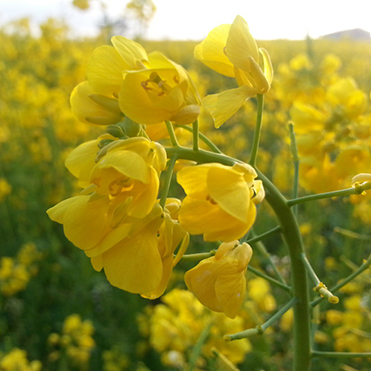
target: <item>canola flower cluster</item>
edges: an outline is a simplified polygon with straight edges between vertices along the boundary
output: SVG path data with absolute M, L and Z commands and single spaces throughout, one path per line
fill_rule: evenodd
M 80 145 L 67 156 L 66 165 L 83 189 L 79 195 L 65 200 L 48 210 L 49 218 L 63 225 L 65 236 L 86 254 L 97 271 L 103 270 L 112 285 L 150 299 L 159 298 L 166 289 L 173 268 L 182 257 L 188 245 L 190 235 L 203 235 L 205 241 L 222 241 L 217 253 L 186 273 L 185 280 L 188 287 L 205 306 L 234 318 L 243 302 L 246 289 L 245 273 L 252 254 L 251 246 L 237 241 L 249 231 L 256 217 L 256 205 L 264 199 L 264 189 L 253 167 L 237 160 L 232 166 L 210 161 L 206 163 L 185 165 L 177 173 L 177 180 L 186 193 L 184 200 L 168 197 L 169 183 L 178 155 L 172 156 L 161 143 L 150 140 L 153 134 L 158 140 L 170 135 L 174 149 L 179 148 L 172 125 L 194 125 L 201 111 L 201 99 L 193 80 L 185 69 L 158 52 L 147 53 L 140 44 L 116 35 L 112 40 L 113 46 L 100 46 L 93 53 L 87 67 L 87 80 L 79 84 L 71 94 L 71 110 L 82 123 L 108 126 L 106 135 Z M 244 19 L 238 16 L 232 25 L 218 27 L 196 48 L 195 56 L 206 65 L 227 76 L 234 76 L 239 88 L 204 97 L 202 105 L 211 115 L 217 127 L 234 114 L 247 99 L 268 92 L 273 75 L 268 52 L 257 47 Z M 160 187 L 160 176 L 163 172 L 166 186 Z
M 176 288 L 165 294 L 162 298 L 162 303 L 155 306 L 147 306 L 143 313 L 139 314 L 137 318 L 140 332 L 147 339 L 150 349 L 155 349 L 161 356 L 162 365 L 183 369 L 188 369 L 192 358 L 195 347 L 200 338 L 204 340 L 198 347 L 200 352 L 195 363 L 196 369 L 222 369 L 226 367 L 225 360 L 220 360 L 220 368 L 218 366 L 218 361 L 214 358 L 215 350 L 226 357 L 228 361 L 234 365 L 240 364 L 248 353 L 252 351 L 253 347 L 248 339 L 243 339 L 237 342 L 227 342 L 223 340 L 223 335 L 227 333 L 235 333 L 249 327 L 253 327 L 262 322 L 264 315 L 273 312 L 276 308 L 276 302 L 272 294 L 269 283 L 261 277 L 249 278 L 247 290 L 248 294 L 238 314 L 233 320 L 221 314 L 211 311 L 201 304 L 192 292 Z
M 42 370 L 42 365 L 40 361 L 36 360 L 30 361 L 28 360 L 26 351 L 18 348 L 14 348 L 5 354 L 0 351 L 0 371 L 40 371 Z
M 31 278 L 38 273 L 38 266 L 37 262 L 42 259 L 42 253 L 40 253 L 34 243 L 27 243 L 22 246 L 18 252 L 17 256 L 13 258 L 11 257 L 1 257 L 0 264 L 0 293 L 5 296 L 9 297 L 15 295 L 26 288 Z
M 55 333 L 51 333 L 48 338 L 48 343 L 52 350 L 49 354 L 49 361 L 52 363 L 56 362 L 65 356 L 69 365 L 83 371 L 89 369 L 89 362 L 92 351 L 95 346 L 95 341 L 92 336 L 93 336 L 95 330 L 91 320 L 82 320 L 78 314 L 72 314 L 65 319 L 61 334 Z
M 238 316 L 233 320 L 221 314 L 213 313 L 202 305 L 190 291 L 174 289 L 162 297 L 162 303 L 154 307 L 148 306 L 143 314 L 138 315 L 138 322 L 140 330 L 143 336 L 148 337 L 149 345 L 160 354 L 162 363 L 166 366 L 181 369 L 187 369 L 191 356 L 191 352 L 197 341 L 204 331 L 207 336 L 206 341 L 202 344 L 202 348 L 196 363 L 196 370 L 211 366 L 206 363 L 213 359 L 212 349 L 216 348 L 234 364 L 242 362 L 246 353 L 252 350 L 249 340 L 245 339 L 239 342 L 225 342 L 222 337 L 224 333 L 228 333 L 242 331 L 245 324 L 243 317 Z

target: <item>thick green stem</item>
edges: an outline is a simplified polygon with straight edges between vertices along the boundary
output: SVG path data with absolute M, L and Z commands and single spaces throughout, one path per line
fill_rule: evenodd
M 251 148 L 249 164 L 254 167 L 256 164 L 257 155 L 259 146 L 261 133 L 262 123 L 263 110 L 264 102 L 264 95 L 260 94 L 257 97 L 258 106 L 257 107 L 257 117 L 256 124 L 253 141 L 252 148 Z
M 293 296 L 299 299 L 293 308 L 294 312 L 294 352 L 293 371 L 308 371 L 310 366 L 310 360 L 311 356 L 310 349 L 310 327 L 309 296 L 306 269 L 300 255 L 304 252 L 304 247 L 296 218 L 287 201 L 276 188 L 262 173 L 258 172 L 260 179 L 262 179 L 266 190 L 266 199 L 274 211 L 279 221 L 281 228 L 281 232 L 287 244 L 290 256 L 291 264 L 292 290 Z

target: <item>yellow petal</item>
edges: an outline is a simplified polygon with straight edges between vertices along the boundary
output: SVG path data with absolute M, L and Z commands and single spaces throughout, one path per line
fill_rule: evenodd
M 207 175 L 211 165 L 200 165 L 193 167 L 186 167 L 180 170 L 177 174 L 177 180 L 184 190 L 186 194 L 198 199 L 205 200 L 208 194 L 207 187 Z
M 125 239 L 104 253 L 103 258 L 105 274 L 112 285 L 129 292 L 136 293 L 143 293 L 155 289 L 161 282 L 163 271 L 161 258 L 157 248 L 157 241 L 156 232 L 148 229 L 142 231 L 130 239 Z
M 194 268 L 190 270 L 185 273 L 184 280 L 189 290 L 194 293 L 198 300 L 204 305 L 213 311 L 222 312 L 223 309 L 218 300 L 216 296 L 215 289 L 215 284 L 220 265 L 215 264 L 215 258 L 210 258 L 203 260 Z
M 108 221 L 107 220 L 107 215 L 109 204 L 109 199 L 106 197 L 102 197 L 94 199 L 89 196 L 77 196 L 74 201 L 67 209 L 64 215 L 64 232 L 66 236 L 74 245 L 83 250 L 91 248 L 97 244 L 103 237 L 106 231 Z
M 110 169 L 114 169 L 119 173 L 129 178 L 137 180 L 145 184 L 148 184 L 150 180 L 149 168 L 144 159 L 138 154 L 131 151 L 123 150 L 121 151 L 114 151 L 110 152 L 99 161 L 96 165 L 92 173 L 91 178 L 93 179 L 99 177 L 103 175 L 102 170 L 106 168 L 108 172 Z
M 90 58 L 87 68 L 87 77 L 90 84 L 94 91 L 97 93 L 109 96 L 113 95 L 117 97 L 123 80 L 123 71 L 129 69 L 130 65 L 123 60 L 118 52 L 112 46 L 100 46 L 94 50 Z
M 79 196 L 75 196 L 62 201 L 58 203 L 58 204 L 51 208 L 46 211 L 50 219 L 58 223 L 63 224 L 65 220 L 65 214 L 70 205 L 74 203 Z
M 72 174 L 79 179 L 79 186 L 83 187 L 87 187 L 90 183 L 90 175 L 91 171 L 96 164 L 95 161 L 96 156 L 99 149 L 97 140 L 92 140 L 94 141 L 89 141 L 82 144 L 77 147 L 70 152 L 65 161 L 65 165 Z
M 252 202 L 249 211 L 249 217 L 247 222 L 242 222 L 230 215 L 219 207 L 218 205 L 214 205 L 205 199 L 206 200 L 199 200 L 187 196 L 183 202 L 179 214 L 179 221 L 181 226 L 192 235 L 204 234 L 204 241 L 212 241 L 221 240 L 226 242 L 241 238 L 251 227 L 255 219 L 255 214 L 256 212 L 254 204 Z
M 136 218 L 143 218 L 148 215 L 153 208 L 157 198 L 159 189 L 159 180 L 158 176 L 156 172 L 153 168 L 148 168 L 149 177 L 149 181 L 147 186 L 140 192 L 136 192 L 133 188 L 133 201 L 129 205 L 127 209 L 127 214 Z
M 230 24 L 224 24 L 215 28 L 208 34 L 207 38 L 195 47 L 194 53 L 194 57 L 199 60 L 207 66 L 217 72 L 226 76 L 230 77 L 234 77 L 234 68 L 232 63 L 230 62 L 225 53 L 224 50 L 228 36 L 229 31 L 231 26 Z
M 246 22 L 241 16 L 237 16 L 231 26 L 226 45 L 226 52 L 227 56 L 231 63 L 242 70 L 249 71 L 249 58 L 253 58 L 257 63 L 259 59 L 259 55 L 258 48 L 256 44 L 255 40 L 250 33 L 248 26 Z
M 137 61 L 147 61 L 148 57 L 146 52 L 144 48 L 139 44 L 131 40 L 121 36 L 113 36 L 111 41 L 117 51 L 123 60 L 123 61 L 130 67 L 126 69 L 138 69 L 138 65 Z
M 224 211 L 243 222 L 247 222 L 248 216 L 248 212 L 250 205 L 250 191 L 244 179 L 243 174 L 234 170 L 231 168 L 221 165 L 220 167 L 214 167 L 210 168 L 207 178 L 207 186 L 210 196 Z
M 273 80 L 273 68 L 270 57 L 267 51 L 263 48 L 259 48 L 259 52 L 260 52 L 263 58 L 264 70 L 264 75 L 265 75 L 268 82 L 271 86 L 271 84 Z
M 215 127 L 218 128 L 226 121 L 236 113 L 242 106 L 246 100 L 254 96 L 257 94 L 255 89 L 248 86 L 242 86 L 235 89 L 227 90 L 221 93 L 206 96 L 202 101 L 202 106 L 209 112 L 213 119 Z
M 243 271 L 243 273 L 227 275 L 221 275 L 217 277 L 215 284 L 215 294 L 220 306 L 223 308 L 223 312 L 230 318 L 235 318 L 245 298 L 246 286 L 246 281 L 245 276 Z
M 92 258 L 91 259 L 91 263 L 94 269 L 94 270 L 98 271 L 98 272 L 102 270 L 103 266 L 103 259 L 102 255 L 99 255 L 99 256 Z
M 96 245 L 93 248 L 85 250 L 86 255 L 91 258 L 95 258 L 99 256 L 128 236 L 131 228 L 131 224 L 121 224 L 109 233 Z
M 145 73 L 131 73 L 126 75 L 126 76 L 119 95 L 119 104 L 122 111 L 131 119 L 136 122 L 147 125 L 161 123 L 159 122 L 171 120 L 170 119 L 173 113 L 164 108 L 156 106 L 150 98 L 142 84 L 149 78 Z
M 71 94 L 70 101 L 72 112 L 78 120 L 87 124 L 112 125 L 122 120 L 123 115 L 118 105 L 118 101 L 112 98 L 111 100 L 117 108 L 112 109 L 108 109 L 91 99 L 90 96 L 96 94 L 95 92 L 86 80 L 75 87 Z

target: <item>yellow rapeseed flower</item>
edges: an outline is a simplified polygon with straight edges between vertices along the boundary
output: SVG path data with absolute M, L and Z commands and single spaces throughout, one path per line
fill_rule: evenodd
M 204 98 L 202 102 L 203 107 L 210 113 L 214 120 L 215 127 L 219 127 L 227 120 L 236 113 L 246 100 L 259 94 L 264 94 L 268 92 L 273 78 L 273 70 L 268 53 L 265 49 L 258 48 L 254 39 L 250 33 L 247 23 L 241 16 L 237 16 L 231 25 L 225 24 L 214 28 L 203 42 L 196 46 L 194 54 L 196 58 L 212 69 L 226 76 L 236 78 L 239 87 L 235 89 L 227 90 L 219 94 L 210 95 Z M 264 66 L 262 69 L 259 64 L 260 54 L 262 57 Z
M 215 163 L 185 167 L 178 172 L 177 179 L 179 183 L 184 189 L 187 195 L 184 200 L 179 215 L 179 219 L 181 226 L 191 234 L 204 234 L 205 241 L 212 241 L 221 240 L 227 242 L 240 238 L 250 229 L 255 220 L 256 212 L 255 204 L 261 201 L 264 196 L 264 190 L 260 181 L 255 181 L 257 174 L 251 166 L 244 164 L 236 164 L 231 167 Z
M 185 282 L 189 290 L 194 293 L 200 302 L 211 310 L 218 312 L 224 312 L 229 318 L 235 318 L 245 298 L 246 284 L 246 279 L 245 275 L 248 264 L 252 256 L 252 249 L 247 243 L 239 244 L 237 240 L 227 243 L 222 243 L 214 257 L 203 260 L 194 268 L 186 272 L 185 277 Z
M 148 57 L 150 67 L 135 71 L 128 71 L 124 79 L 119 95 L 119 102 L 121 110 L 131 119 L 136 122 L 149 125 L 152 124 L 157 124 L 164 121 L 172 121 L 178 124 L 184 125 L 193 123 L 197 118 L 200 112 L 200 98 L 195 85 L 189 75 L 183 67 L 171 61 L 159 52 L 153 52 Z
M 188 235 L 171 216 L 169 211 L 156 204 L 150 214 L 143 219 L 136 220 L 131 223 L 122 224 L 114 230 L 104 239 L 93 248 L 85 251 L 86 255 L 90 257 L 93 266 L 98 272 L 103 268 L 108 279 L 112 285 L 133 293 L 138 293 L 147 298 L 154 299 L 162 295 L 165 290 L 171 274 L 173 266 L 177 263 L 188 245 Z M 177 258 L 174 261 L 174 251 L 181 242 Z

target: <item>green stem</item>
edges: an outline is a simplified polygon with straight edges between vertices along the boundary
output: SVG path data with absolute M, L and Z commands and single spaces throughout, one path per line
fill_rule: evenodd
M 359 195 L 363 193 L 365 191 L 371 189 L 371 182 L 364 182 L 366 183 L 356 185 L 356 186 L 341 190 L 335 191 L 319 194 L 310 195 L 294 199 L 287 201 L 289 206 L 322 199 L 337 197 L 341 197 L 358 194 Z
M 184 261 L 198 261 L 214 256 L 216 252 L 216 250 L 212 250 L 209 252 L 201 253 L 189 254 L 183 255 L 181 260 Z
M 249 245 L 250 244 L 254 244 L 258 250 L 264 257 L 272 268 L 277 278 L 281 283 L 285 284 L 285 282 L 282 276 L 278 270 L 276 266 L 272 260 L 270 255 L 263 244 L 259 240 L 255 240 L 255 238 L 251 238 L 253 239 L 248 240 Z M 279 232 L 281 230 L 279 226 L 278 226 L 273 229 L 267 232 L 266 233 L 256 237 L 256 238 L 264 236 L 265 237 L 272 235 Z M 255 234 L 253 229 L 252 228 L 251 232 L 254 237 L 255 237 Z
M 227 341 L 231 341 L 246 338 L 252 336 L 252 335 L 261 334 L 269 327 L 282 317 L 282 315 L 286 313 L 297 301 L 298 300 L 294 297 L 287 303 L 277 312 L 268 320 L 262 325 L 255 328 L 248 329 L 244 331 L 234 334 L 225 335 L 223 338 Z
M 279 226 L 277 226 L 272 229 L 268 231 L 263 233 L 260 235 L 255 235 L 253 232 L 254 236 L 254 237 L 245 241 L 249 244 L 251 244 L 259 241 L 265 239 L 265 238 L 276 234 L 280 232 L 281 231 L 281 227 Z
M 201 354 L 203 346 L 207 340 L 210 334 L 210 330 L 212 325 L 212 321 L 211 320 L 205 328 L 204 328 L 199 337 L 196 343 L 192 349 L 192 352 L 190 356 L 188 371 L 192 371 L 196 368 L 197 360 Z
M 361 266 L 355 271 L 339 283 L 331 288 L 330 289 L 331 292 L 336 292 L 347 284 L 360 274 L 371 266 L 371 253 L 367 260 L 365 260 Z M 318 298 L 310 303 L 311 307 L 313 307 L 319 304 L 324 298 L 320 297 L 322 298 Z
M 250 158 L 249 163 L 250 165 L 255 167 L 260 140 L 262 124 L 263 109 L 264 103 L 264 95 L 258 93 L 257 98 L 257 104 L 258 102 L 257 111 L 257 117 L 256 124 L 253 141 L 252 148 L 250 154 Z
M 293 371 L 308 371 L 310 366 L 310 327 L 309 296 L 306 269 L 304 264 L 301 259 L 301 255 L 304 251 L 304 247 L 297 220 L 287 201 L 276 188 L 261 172 L 257 171 L 264 184 L 266 191 L 266 200 L 270 205 L 274 211 L 279 221 L 281 228 L 281 232 L 287 245 L 289 252 L 291 264 L 292 292 L 294 297 L 298 299 L 294 306 L 294 335 L 294 352 Z
M 182 147 L 177 147 L 168 148 L 170 147 L 165 147 L 166 152 L 168 157 L 173 157 L 171 156 L 177 155 L 179 159 L 182 159 L 195 161 L 198 163 L 208 163 L 217 162 L 225 165 L 232 166 L 236 163 L 242 162 L 238 160 L 225 155 L 221 153 L 217 153 L 208 151 L 201 149 L 194 151 L 193 149 Z
M 371 358 L 371 352 L 367 353 L 362 353 L 342 352 L 334 352 L 316 351 L 312 351 L 312 357 L 317 357 L 336 358 Z
M 193 149 L 194 151 L 198 151 L 199 147 L 199 125 L 197 120 L 192 124 L 193 130 Z
M 359 240 L 367 241 L 371 241 L 371 236 L 358 233 L 344 229 L 339 227 L 335 227 L 334 230 L 335 233 L 338 233 L 347 237 L 353 238 Z
M 172 123 L 169 121 L 165 121 L 166 125 L 170 138 L 171 142 L 173 147 L 180 147 L 180 146 L 177 140 Z
M 279 287 L 288 292 L 291 292 L 291 287 L 269 276 L 250 266 L 249 265 L 247 269 L 257 276 L 261 277 L 273 284 Z
M 310 263 L 307 258 L 304 252 L 300 256 L 306 268 L 308 274 L 315 286 L 315 291 L 317 291 L 322 297 L 326 297 L 330 303 L 335 304 L 339 303 L 339 298 L 332 294 L 332 292 L 328 290 L 326 286 L 319 279 Z
M 199 137 L 211 150 L 212 151 L 216 153 L 222 153 L 222 151 L 210 140 L 203 134 L 200 131 L 198 134 Z M 176 125 L 176 127 L 178 127 L 193 133 L 194 129 L 189 126 L 183 125 Z
M 167 169 L 165 173 L 165 178 L 164 183 L 162 189 L 161 198 L 159 203 L 161 207 L 164 207 L 165 205 L 168 194 L 170 188 L 174 167 L 177 160 L 177 156 L 173 156 L 169 161 L 169 164 Z

